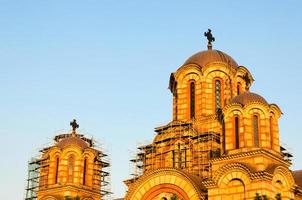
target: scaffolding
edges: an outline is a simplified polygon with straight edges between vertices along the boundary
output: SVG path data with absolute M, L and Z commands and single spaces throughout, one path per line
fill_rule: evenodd
M 50 146 L 44 148 L 40 150 L 40 154 L 36 157 L 31 159 L 28 163 L 28 178 L 26 179 L 25 200 L 37 200 L 37 192 L 42 189 L 46 189 L 48 186 L 48 179 L 50 158 L 46 155 L 49 150 L 57 145 L 57 143 L 66 138 L 73 137 L 72 134 L 61 134 L 54 137 L 54 144 Z M 105 199 L 111 199 L 111 195 L 110 174 L 110 162 L 109 157 L 97 142 L 92 139 L 88 139 L 83 135 L 77 134 L 76 136 L 83 140 L 89 144 L 89 148 L 91 148 L 97 153 L 93 161 L 92 187 L 92 189 L 99 192 L 102 200 Z
M 132 163 L 134 163 L 135 164 L 131 166 L 135 167 L 132 170 L 134 171 L 131 174 L 131 176 L 135 179 L 142 175 L 144 171 L 145 164 L 146 158 L 146 154 L 143 147 L 145 147 L 145 145 L 139 144 L 137 150 L 136 148 L 136 152 L 131 157 L 133 158 L 129 161 Z
M 49 164 L 48 159 L 42 159 L 32 158 L 28 163 L 28 174 L 25 198 L 25 200 L 36 200 L 37 198 L 37 192 L 40 187 L 45 187 L 47 183 L 45 180 L 47 178 L 46 175 L 42 175 L 41 177 L 41 172 L 45 172 L 48 170 L 48 166 Z
M 98 152 L 98 156 L 96 156 L 94 162 L 95 166 L 93 170 L 93 185 L 95 190 L 100 190 L 101 195 L 102 199 L 111 199 L 111 194 L 112 194 L 111 190 L 110 169 L 110 161 L 109 157 L 107 153 L 103 153 L 106 151 L 100 146 L 103 146 L 93 141 L 91 143 L 94 149 Z
M 134 172 L 131 180 L 133 181 L 146 172 L 152 170 L 165 167 L 178 168 L 201 177 L 204 178 L 211 176 L 211 169 L 210 160 L 221 155 L 221 138 L 219 129 L 222 128 L 217 125 L 218 122 L 214 120 L 209 123 L 205 123 L 199 128 L 195 123 L 195 119 L 189 122 L 173 121 L 167 125 L 155 129 L 156 135 L 153 143 L 146 145 L 138 146 L 136 155 L 130 160 L 134 167 Z

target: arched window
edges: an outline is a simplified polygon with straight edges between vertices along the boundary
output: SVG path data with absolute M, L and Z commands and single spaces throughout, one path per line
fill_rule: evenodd
M 58 176 L 59 162 L 59 156 L 56 156 L 55 161 L 55 184 L 59 183 L 58 182 Z
M 273 122 L 273 118 L 271 115 L 270 120 L 270 130 L 271 144 L 271 148 L 273 148 L 274 142 L 274 127 L 272 126 L 274 126 Z
M 234 126 L 235 141 L 235 148 L 238 149 L 239 149 L 240 145 L 239 136 L 239 117 L 237 116 L 235 116 L 234 123 L 235 128 Z
M 215 80 L 215 110 L 218 111 L 216 110 L 221 109 L 221 81 L 219 80 Z
M 254 143 L 255 147 L 259 147 L 259 120 L 258 115 L 253 115 L 253 131 Z
M 195 82 L 191 81 L 193 82 L 190 82 L 190 117 L 191 119 L 195 118 Z
M 87 177 L 86 179 L 87 173 L 87 166 L 88 162 L 87 164 L 87 158 L 85 158 L 84 161 L 83 176 L 83 185 L 86 185 L 87 183 L 86 184 L 87 180 L 86 181 Z
M 74 156 L 71 155 L 68 159 L 68 182 L 72 183 L 73 182 L 74 168 Z

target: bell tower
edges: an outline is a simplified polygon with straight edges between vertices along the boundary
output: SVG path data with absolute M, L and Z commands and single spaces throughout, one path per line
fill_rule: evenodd
M 85 137 L 76 130 L 80 127 L 74 119 L 70 124 L 72 128 L 72 131 L 55 136 L 53 145 L 46 147 L 41 150 L 41 155 L 29 162 L 29 174 L 26 198 L 26 200 L 74 200 L 78 199 L 89 200 L 99 200 L 105 198 L 103 197 L 111 192 L 104 187 L 109 184 L 107 178 L 109 174 L 106 169 L 110 165 L 105 160 L 106 155 L 95 145 L 93 140 Z

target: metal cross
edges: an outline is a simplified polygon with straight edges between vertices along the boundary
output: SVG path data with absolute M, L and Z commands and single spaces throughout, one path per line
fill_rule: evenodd
M 208 32 L 206 32 L 205 31 L 204 36 L 207 37 L 208 42 L 208 46 L 211 46 L 212 44 L 213 41 L 214 43 L 215 39 L 212 34 L 211 31 L 211 29 L 208 29 Z
M 70 122 L 70 126 L 72 127 L 73 132 L 75 132 L 78 127 L 79 129 L 79 126 L 76 121 L 74 118 L 72 122 Z

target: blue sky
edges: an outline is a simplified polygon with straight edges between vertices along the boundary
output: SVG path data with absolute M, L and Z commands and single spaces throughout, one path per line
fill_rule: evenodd
M 210 26 L 216 39 L 214 47 L 231 55 L 239 64 L 248 67 L 256 80 L 251 90 L 262 95 L 271 103 L 278 103 L 284 114 L 280 121 L 281 139 L 295 156 L 293 169 L 302 169 L 301 146 L 302 137 L 300 131 L 302 111 L 300 105 L 302 94 L 301 77 L 302 71 L 301 60 L 302 54 L 301 1 L 232 1 L 164 1 L 160 0 L 148 1 L 96 1 L 56 0 L 32 1 L 0 0 L 0 131 L 1 137 L 0 154 L 2 159 L 0 167 L 0 199 L 18 200 L 23 198 L 28 159 L 37 153 L 39 149 L 50 142 L 55 134 L 63 130 L 69 130 L 69 122 L 74 118 L 78 119 L 81 131 L 98 140 L 109 152 L 112 165 L 112 188 L 115 197 L 122 196 L 126 188 L 122 182 L 130 173 L 128 160 L 138 144 L 153 140 L 153 128 L 171 121 L 172 97 L 167 88 L 170 73 L 174 71 L 191 55 L 206 48 L 206 42 L 203 34 Z

